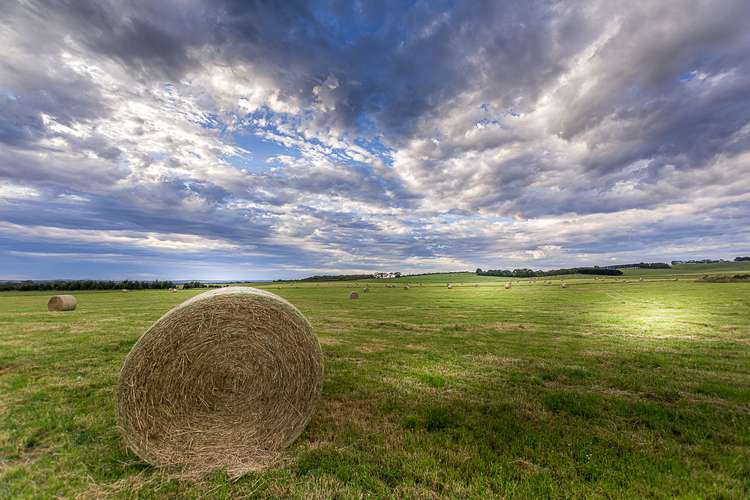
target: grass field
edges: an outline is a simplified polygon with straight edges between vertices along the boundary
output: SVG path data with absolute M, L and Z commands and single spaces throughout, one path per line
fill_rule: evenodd
M 347 299 L 353 283 L 263 285 L 297 305 L 307 315 L 322 343 L 325 359 L 323 398 L 311 424 L 277 467 L 229 483 L 220 473 L 198 482 L 171 479 L 143 464 L 125 449 L 115 427 L 113 390 L 122 361 L 137 338 L 160 314 L 199 291 L 94 292 L 76 293 L 80 306 L 72 313 L 47 313 L 45 293 L 6 293 L 0 295 L 0 497 L 202 496 L 234 498 L 245 496 L 321 497 L 339 496 L 456 497 L 695 497 L 740 498 L 750 496 L 750 286 L 746 283 L 706 283 L 657 279 L 623 281 L 568 278 L 570 286 L 518 283 L 507 291 L 501 286 L 507 278 L 459 277 L 434 276 L 409 290 L 374 284 L 357 302 Z M 467 283 L 448 291 L 444 282 Z
M 664 279 L 670 278 L 687 279 L 695 279 L 707 274 L 717 274 L 750 273 L 750 262 L 726 262 L 717 264 L 686 264 L 676 265 L 669 269 L 622 269 L 623 276 L 619 277 L 604 276 L 599 278 L 607 280 L 635 278 Z M 479 276 L 472 272 L 447 273 L 407 276 L 392 279 L 360 280 L 356 283 L 364 284 L 371 283 L 407 283 L 427 286 L 432 285 L 439 285 L 443 286 L 449 283 L 454 285 L 467 284 L 489 284 L 512 281 L 526 281 L 528 278 L 515 278 L 488 276 Z M 268 283 L 269 286 L 352 286 L 352 282 L 339 282 L 310 282 Z M 536 282 L 553 281 L 557 284 L 561 280 L 580 280 L 595 281 L 592 275 L 575 274 L 577 275 L 564 275 L 534 278 Z

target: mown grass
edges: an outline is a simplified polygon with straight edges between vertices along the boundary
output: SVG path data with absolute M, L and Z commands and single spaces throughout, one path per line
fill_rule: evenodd
M 127 497 L 194 496 L 375 497 L 490 497 L 747 497 L 750 493 L 750 285 L 743 283 L 705 283 L 663 280 L 631 281 L 568 280 L 572 286 L 519 284 L 506 291 L 497 280 L 446 289 L 438 276 L 433 284 L 409 289 L 374 286 L 356 302 L 347 299 L 352 283 L 266 286 L 297 305 L 311 321 L 322 343 L 326 366 L 323 399 L 309 427 L 277 467 L 230 482 L 219 473 L 199 482 L 166 478 L 126 450 L 115 428 L 113 390 L 121 363 L 137 337 L 167 309 L 198 291 L 173 294 L 163 291 L 77 293 L 79 308 L 71 313 L 46 313 L 47 293 L 0 294 L 0 497 L 108 496 Z

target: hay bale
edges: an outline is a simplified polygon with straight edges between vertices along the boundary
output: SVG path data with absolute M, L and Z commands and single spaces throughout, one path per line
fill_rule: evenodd
M 645 281 L 643 280 L 645 279 L 641 277 L 639 280 L 641 282 Z
M 77 303 L 77 299 L 72 295 L 55 295 L 50 298 L 48 302 L 48 311 L 71 311 L 76 309 Z
M 505 289 L 511 289 L 512 285 L 510 282 L 507 282 L 505 285 Z
M 129 291 L 128 289 L 121 289 L 121 292 L 126 293 L 130 292 Z
M 409 290 L 410 288 L 408 284 L 404 286 L 405 291 L 406 290 Z
M 452 289 L 453 285 L 452 287 L 452 284 L 449 283 L 448 285 L 447 283 L 447 287 L 448 289 Z
M 359 295 L 356 291 L 352 291 L 350 294 L 350 300 L 354 300 L 359 299 Z
M 320 395 L 323 371 L 321 349 L 308 321 L 292 304 L 269 292 L 247 287 L 227 287 L 202 293 L 173 308 L 152 325 L 137 342 L 125 360 L 117 389 L 117 412 L 118 424 L 129 447 L 146 462 L 188 476 L 199 476 L 214 470 L 224 470 L 232 478 L 266 467 L 277 459 L 283 449 L 296 439 L 308 423 Z
M 368 287 L 364 287 L 363 289 L 363 293 L 367 293 L 369 292 L 369 288 Z
M 561 285 L 562 288 L 567 288 L 567 284 L 564 282 L 562 282 Z

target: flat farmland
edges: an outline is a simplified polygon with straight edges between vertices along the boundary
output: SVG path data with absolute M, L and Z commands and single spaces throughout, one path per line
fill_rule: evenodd
M 514 281 L 511 290 L 502 286 L 508 279 L 456 275 L 402 278 L 414 286 L 386 288 L 384 282 L 368 282 L 369 292 L 349 301 L 349 290 L 361 290 L 366 283 L 292 283 L 259 285 L 293 302 L 310 320 L 324 350 L 325 372 L 322 400 L 309 426 L 276 466 L 231 482 L 219 473 L 200 481 L 175 480 L 145 464 L 125 448 L 115 424 L 114 390 L 122 363 L 133 344 L 154 320 L 198 291 L 76 292 L 78 310 L 65 313 L 46 312 L 49 293 L 0 293 L 0 497 L 205 496 L 232 498 L 245 496 L 324 497 L 336 496 L 458 497 L 623 496 L 747 497 L 750 493 L 750 284 L 664 279 L 565 277 Z

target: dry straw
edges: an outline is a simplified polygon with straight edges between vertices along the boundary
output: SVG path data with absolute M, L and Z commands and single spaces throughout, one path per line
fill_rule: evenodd
M 199 476 L 214 470 L 224 470 L 232 478 L 266 467 L 278 458 L 282 450 L 297 438 L 309 421 L 320 394 L 323 371 L 321 349 L 308 321 L 293 305 L 272 293 L 247 287 L 228 287 L 203 293 L 173 308 L 152 325 L 133 347 L 123 366 L 117 391 L 118 424 L 129 447 L 145 461 L 182 475 Z
M 350 294 L 350 299 L 353 300 L 359 299 L 359 295 L 356 291 L 352 291 Z
M 55 295 L 50 298 L 48 302 L 48 311 L 71 311 L 76 309 L 77 303 L 77 299 L 72 295 Z
M 510 289 L 512 286 L 510 282 L 507 282 L 505 285 L 505 289 Z
M 567 285 L 564 281 L 562 284 L 561 282 L 561 287 L 563 288 L 567 288 Z

